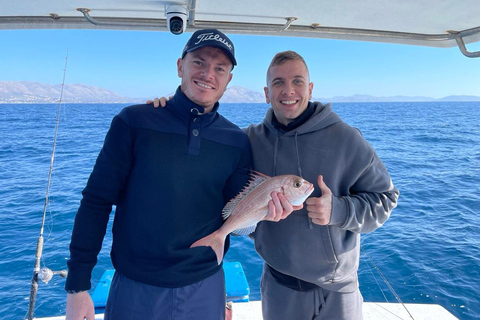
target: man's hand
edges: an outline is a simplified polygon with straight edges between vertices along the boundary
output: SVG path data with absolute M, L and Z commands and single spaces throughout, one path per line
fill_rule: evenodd
M 66 320 L 85 320 L 83 319 L 91 320 L 95 320 L 95 314 L 93 302 L 88 292 L 84 291 L 79 293 L 71 294 L 67 293 Z
M 318 184 L 320 189 L 322 193 L 321 197 L 313 197 L 306 200 L 308 215 L 312 220 L 313 223 L 320 225 L 328 225 L 331 219 L 332 209 L 332 193 L 323 180 L 323 176 L 319 174 L 318 179 Z
M 151 100 L 146 101 L 146 104 L 152 104 L 153 102 L 154 107 L 157 108 L 160 106 L 163 107 L 165 107 L 168 100 L 169 100 L 173 97 L 171 96 L 167 98 L 166 97 L 156 98 L 153 101 Z
M 282 193 L 276 192 L 272 192 L 271 195 L 272 199 L 268 202 L 268 214 L 261 221 L 270 221 L 277 222 L 289 216 L 293 211 L 303 209 L 303 204 L 296 206 L 291 205 L 290 203 Z

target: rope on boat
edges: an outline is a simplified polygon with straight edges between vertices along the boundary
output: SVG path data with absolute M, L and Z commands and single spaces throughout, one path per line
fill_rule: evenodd
M 386 302 L 388 302 L 388 300 L 386 296 L 377 279 L 377 277 L 375 277 L 370 265 L 370 264 L 367 263 L 366 265 L 367 265 L 370 272 L 373 276 L 375 281 L 383 296 Z
M 47 184 L 46 194 L 44 204 L 42 220 L 39 238 L 37 241 L 37 247 L 35 257 L 35 262 L 31 286 L 29 301 L 29 307 L 27 315 L 28 320 L 32 320 L 33 318 L 34 309 L 38 287 L 38 279 L 48 282 L 54 274 L 59 274 L 64 278 L 66 275 L 66 271 L 53 272 L 47 268 L 43 268 L 40 271 L 40 262 L 42 255 L 44 239 L 43 236 L 46 217 L 46 213 L 49 200 L 49 193 L 53 168 L 54 158 L 60 117 L 61 105 L 63 97 L 68 57 L 68 48 L 67 50 L 64 68 L 62 86 L 58 106 L 54 138 Z
M 402 305 L 411 318 L 415 320 L 414 318 L 405 305 L 400 298 L 381 271 L 369 254 L 363 250 L 363 252 L 368 258 L 371 262 L 374 267 L 378 272 L 388 287 L 395 297 L 398 302 Z

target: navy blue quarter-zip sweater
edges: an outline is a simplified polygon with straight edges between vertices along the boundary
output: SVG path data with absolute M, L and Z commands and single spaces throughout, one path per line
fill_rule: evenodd
M 248 170 L 251 165 L 251 151 L 247 135 L 236 126 L 217 113 L 218 103 L 212 112 L 203 115 L 204 108 L 195 104 L 184 95 L 179 88 L 167 108 L 153 108 L 151 104 L 126 107 L 114 118 L 87 184 L 75 220 L 70 247 L 69 273 L 65 289 L 78 291 L 90 289 L 91 273 L 102 244 L 112 205 L 116 205 L 111 256 L 115 269 L 129 278 L 143 283 L 164 287 L 181 287 L 203 280 L 219 270 L 214 252 L 208 247 L 189 248 L 192 243 L 218 229 L 223 223 L 221 212 L 227 201 L 238 193 L 248 180 Z

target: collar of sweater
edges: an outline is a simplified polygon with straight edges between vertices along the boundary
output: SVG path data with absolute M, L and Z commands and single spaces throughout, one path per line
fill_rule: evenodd
M 305 110 L 302 114 L 292 121 L 286 125 L 283 124 L 278 121 L 274 112 L 272 119 L 272 125 L 278 130 L 283 133 L 288 132 L 297 128 L 303 124 L 314 114 L 315 110 L 315 106 L 312 102 L 308 102 L 307 108 Z
M 179 86 L 176 91 L 175 95 L 168 101 L 169 105 L 171 103 L 174 108 L 175 112 L 183 118 L 189 119 L 193 117 L 201 116 L 203 121 L 211 121 L 216 117 L 219 106 L 219 102 L 216 102 L 211 112 L 205 114 L 205 108 L 199 105 L 192 101 L 181 91 L 181 87 Z

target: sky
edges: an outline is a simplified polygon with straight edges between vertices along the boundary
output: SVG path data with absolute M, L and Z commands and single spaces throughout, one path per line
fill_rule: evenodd
M 286 50 L 294 50 L 303 56 L 309 67 L 311 80 L 314 84 L 313 97 L 330 97 L 363 94 L 377 96 L 423 96 L 438 98 L 453 95 L 471 95 L 480 96 L 480 58 L 468 58 L 462 55 L 458 48 L 439 48 L 354 41 L 268 36 L 229 35 L 235 46 L 238 65 L 234 70 L 230 86 L 239 86 L 263 93 L 266 70 L 275 53 Z M 166 32 L 90 30 L 0 30 L 0 81 L 30 81 L 61 85 L 66 54 L 68 49 L 68 62 L 66 74 L 66 83 L 73 84 L 79 83 L 107 89 L 128 97 L 153 97 L 172 93 L 180 83 L 176 69 L 176 63 L 191 32 L 176 36 Z M 469 51 L 480 51 L 480 43 L 466 44 Z

